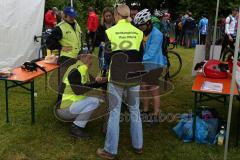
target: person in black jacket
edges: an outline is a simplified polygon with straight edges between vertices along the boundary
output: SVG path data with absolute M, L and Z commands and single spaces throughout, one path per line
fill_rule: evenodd
M 190 11 L 188 14 L 189 17 L 187 18 L 186 19 L 184 23 L 183 22 L 184 38 L 184 44 L 186 48 L 191 48 L 192 46 L 192 41 L 194 33 L 194 32 L 196 25 L 195 21 L 192 16 L 192 14 Z
M 99 62 L 99 67 L 102 73 L 102 76 L 106 76 L 106 72 L 107 66 L 108 66 L 110 62 L 110 58 L 106 56 L 105 57 L 104 51 L 105 53 L 104 48 L 105 44 L 107 41 L 107 37 L 105 32 L 108 28 L 112 27 L 115 23 L 114 20 L 114 16 L 113 9 L 109 7 L 105 7 L 103 10 L 101 23 L 98 28 L 97 30 L 96 37 L 95 46 L 99 47 L 99 52 L 98 56 Z
M 60 65 L 59 69 L 58 78 L 59 78 L 58 91 L 59 95 L 58 96 L 58 101 L 61 101 L 61 97 L 60 93 L 62 93 L 63 89 L 62 84 L 61 84 L 63 76 L 70 65 L 74 64 L 79 53 L 80 53 L 81 47 L 81 29 L 75 18 L 76 18 L 77 14 L 76 10 L 72 7 L 66 7 L 63 12 L 62 14 L 62 18 L 63 18 L 62 22 L 57 25 L 53 30 L 46 40 L 47 48 L 51 50 L 58 50 L 60 54 L 58 60 L 58 64 Z
M 110 63 L 110 58 L 109 56 L 105 54 L 105 43 L 107 43 L 107 39 L 108 40 L 105 32 L 107 29 L 111 27 L 115 24 L 114 15 L 113 9 L 110 7 L 105 7 L 103 10 L 102 15 L 102 19 L 100 24 L 98 28 L 96 33 L 96 37 L 95 46 L 100 48 L 99 49 L 98 57 L 99 63 L 99 68 L 101 72 L 101 76 L 103 77 L 107 77 L 106 76 L 107 69 Z M 108 116 L 105 116 L 104 118 L 105 120 L 102 127 L 102 132 L 105 133 L 106 131 Z M 104 86 L 102 89 L 103 93 L 103 97 L 106 101 L 107 99 L 107 94 L 106 96 L 107 86 Z

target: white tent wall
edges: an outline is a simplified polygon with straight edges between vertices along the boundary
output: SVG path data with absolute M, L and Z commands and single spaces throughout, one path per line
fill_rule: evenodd
M 34 42 L 34 35 L 41 35 L 42 31 L 44 12 L 45 0 L 1 0 L 0 3 L 0 69 L 4 67 L 15 67 L 21 65 L 23 62 L 34 59 L 38 57 L 38 53 L 40 46 L 40 42 Z

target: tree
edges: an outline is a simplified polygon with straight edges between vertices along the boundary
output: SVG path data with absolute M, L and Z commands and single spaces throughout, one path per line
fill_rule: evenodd
M 90 7 L 90 6 L 95 8 L 97 13 L 100 15 L 104 7 L 108 6 L 112 6 L 115 2 L 115 0 L 73 0 L 74 4 L 74 7 L 77 11 L 79 15 L 77 18 L 76 18 L 82 28 L 83 31 L 86 31 L 86 24 L 88 12 L 88 7 Z M 64 7 L 72 5 L 70 0 L 46 0 L 45 11 L 46 9 L 46 11 L 54 6 L 63 11 Z
M 207 38 L 206 47 L 206 58 L 209 58 L 210 52 L 210 47 L 212 43 L 212 36 L 214 36 L 210 33 L 213 33 L 213 28 L 210 26 L 214 26 L 214 22 L 216 13 L 216 10 L 217 0 L 206 1 L 200 0 L 180 0 L 179 5 L 181 11 L 187 10 L 192 11 L 195 18 L 200 19 L 201 15 L 205 12 L 208 16 L 209 22 L 209 33 Z M 219 11 L 219 15 L 222 15 L 227 16 L 230 12 L 231 14 L 231 8 L 234 6 L 239 4 L 240 2 L 240 0 L 231 1 L 221 0 L 220 0 Z
M 151 10 L 152 11 L 155 9 L 160 9 L 160 7 L 162 7 L 168 9 L 171 14 L 173 19 L 175 19 L 179 13 L 184 13 L 188 10 L 193 12 L 193 17 L 197 20 L 199 20 L 202 14 L 205 13 L 208 15 L 209 21 L 209 26 L 214 26 L 215 15 L 216 9 L 215 11 L 217 0 L 211 0 L 207 1 L 201 0 L 74 0 L 74 6 L 77 10 L 80 16 L 77 19 L 81 26 L 86 26 L 87 13 L 87 9 L 90 5 L 91 6 L 96 8 L 98 15 L 102 12 L 103 8 L 107 6 L 111 6 L 116 3 L 120 1 L 124 1 L 129 5 L 134 2 L 138 2 L 141 4 L 141 8 L 147 8 Z M 231 8 L 235 5 L 239 5 L 240 4 L 240 0 L 220 0 L 220 2 L 219 15 L 223 15 L 226 16 L 231 12 Z M 65 6 L 69 6 L 70 4 L 70 0 L 46 0 L 46 9 L 50 8 L 54 6 L 55 6 L 62 10 Z M 212 35 L 210 34 L 209 34 L 208 38 L 207 45 L 207 56 L 209 56 L 210 47 L 211 43 L 211 39 Z M 210 29 L 209 33 L 210 33 L 214 33 L 211 31 L 212 27 L 209 27 Z M 82 27 L 84 31 L 86 27 Z

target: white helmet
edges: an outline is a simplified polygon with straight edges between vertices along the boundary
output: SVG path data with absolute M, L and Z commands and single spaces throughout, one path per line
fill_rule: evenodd
M 151 21 L 151 14 L 149 10 L 148 9 L 144 9 L 142 10 L 136 14 L 135 18 L 134 19 L 134 23 L 137 25 L 141 25 L 147 23 L 150 19 Z

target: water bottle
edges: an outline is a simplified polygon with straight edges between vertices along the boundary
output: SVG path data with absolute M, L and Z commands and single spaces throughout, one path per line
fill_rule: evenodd
M 84 44 L 82 50 L 82 54 L 88 54 L 89 52 L 88 48 L 86 44 Z
M 224 126 L 222 126 L 217 139 L 218 145 L 223 146 L 224 142 L 225 132 Z

